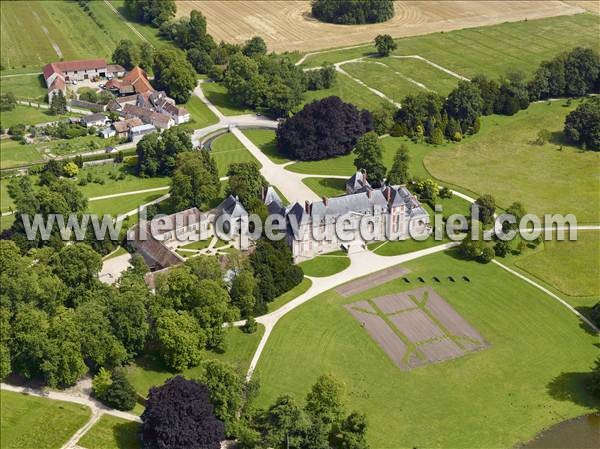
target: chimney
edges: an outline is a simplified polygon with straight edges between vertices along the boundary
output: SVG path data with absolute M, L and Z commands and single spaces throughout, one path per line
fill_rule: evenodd
M 369 199 L 372 197 L 372 190 L 367 188 L 366 192 Z
M 322 198 L 324 206 L 326 206 L 327 208 L 328 198 L 325 196 L 322 197 Z
M 310 203 L 307 199 L 305 202 L 305 212 L 308 214 L 310 214 Z
M 388 186 L 385 190 L 385 195 L 388 202 L 390 201 L 391 197 L 391 188 Z

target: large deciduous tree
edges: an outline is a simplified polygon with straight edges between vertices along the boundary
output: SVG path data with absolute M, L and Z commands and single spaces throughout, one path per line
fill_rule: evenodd
M 369 181 L 374 187 L 379 187 L 383 182 L 385 175 L 386 169 L 383 163 L 383 149 L 377 134 L 372 130 L 358 139 L 354 152 L 356 155 L 354 162 L 355 167 L 359 170 L 364 170 L 367 172 Z
M 244 162 L 231 164 L 227 173 L 228 179 L 227 194 L 237 196 L 244 205 L 249 205 L 261 198 L 262 189 L 268 186 L 266 179 L 262 175 L 258 166 L 255 162 Z
M 586 149 L 596 151 L 600 151 L 600 99 L 597 97 L 593 97 L 586 100 L 577 107 L 576 110 L 568 114 L 565 120 L 564 133 L 568 139 Z
M 389 34 L 382 34 L 376 36 L 374 40 L 375 46 L 380 57 L 384 57 L 389 56 L 389 54 L 397 48 L 397 45 L 393 39 Z
M 189 313 L 184 311 L 178 312 L 171 309 L 167 309 L 161 314 L 156 323 L 156 333 L 159 346 L 159 353 L 166 365 L 171 369 L 178 371 L 182 371 L 192 366 L 198 365 L 201 359 L 201 351 L 205 344 L 206 340 L 206 336 L 196 321 Z
M 481 115 L 483 102 L 480 91 L 477 85 L 473 83 L 465 81 L 459 81 L 458 86 L 449 95 L 446 101 L 445 108 L 449 116 L 455 118 L 460 124 L 463 134 L 468 132 L 473 133 L 473 129 L 477 118 Z
M 152 24 L 157 27 L 174 17 L 176 12 L 176 4 L 174 0 L 125 0 L 125 10 L 128 16 L 140 22 Z
M 186 103 L 190 97 L 192 91 L 196 85 L 196 73 L 193 67 L 181 51 L 171 48 L 165 48 L 160 50 L 155 54 L 153 67 L 154 77 L 154 83 L 159 90 L 163 90 L 178 103 Z
M 280 124 L 277 130 L 277 147 L 279 152 L 294 159 L 307 160 L 318 160 L 330 157 L 348 154 L 356 144 L 357 140 L 365 133 L 373 129 L 373 120 L 369 111 L 357 109 L 353 104 L 343 102 L 339 97 L 332 96 L 308 104 L 300 111 Z
M 145 410 L 141 417 L 142 421 L 141 440 L 143 449 L 167 448 L 172 449 L 219 449 L 221 442 L 225 436 L 223 423 L 216 418 L 210 396 L 210 392 L 206 386 L 193 380 L 187 380 L 181 376 L 176 376 L 166 382 L 163 386 L 150 389 Z
M 388 173 L 387 178 L 388 183 L 392 185 L 397 185 L 406 184 L 410 178 L 409 171 L 410 155 L 406 144 L 401 144 L 394 157 L 393 164 Z
M 178 155 L 176 166 L 171 179 L 171 188 L 170 190 L 171 198 L 175 205 L 176 210 L 183 210 L 192 207 L 196 207 L 201 208 L 207 205 L 219 195 L 220 191 L 220 183 L 216 164 L 208 151 L 191 152 L 187 151 Z
M 190 130 L 183 126 L 177 126 L 169 129 L 160 134 L 156 133 L 152 133 L 145 136 L 137 143 L 136 150 L 138 158 L 137 161 L 137 170 L 139 175 L 146 176 L 170 175 L 176 167 L 177 158 L 179 154 L 193 149 Z

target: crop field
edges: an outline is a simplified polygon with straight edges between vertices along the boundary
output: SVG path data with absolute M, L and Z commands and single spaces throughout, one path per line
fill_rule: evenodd
M 71 436 L 77 430 L 90 418 L 90 411 L 88 407 L 76 404 L 52 400 L 5 391 L 1 391 L 0 395 L 1 413 L 1 422 L 2 449 L 23 449 L 27 448 L 46 449 L 56 449 L 61 447 Z
M 347 409 L 364 411 L 369 418 L 368 441 L 372 447 L 511 447 L 534 436 L 540 430 L 559 421 L 591 412 L 599 405 L 583 387 L 583 373 L 589 372 L 597 355 L 596 337 L 581 327 L 577 317 L 539 291 L 493 264 L 486 265 L 458 260 L 452 251 L 425 257 L 403 265 L 409 272 L 387 283 L 371 283 L 369 290 L 344 297 L 333 290 L 320 295 L 282 318 L 272 333 L 256 371 L 262 387 L 257 406 L 268 406 L 279 394 L 288 393 L 302 401 L 317 377 L 323 373 L 331 373 L 345 385 Z M 468 353 L 458 358 L 401 372 L 358 322 L 344 309 L 344 305 L 363 300 L 405 292 L 418 287 L 431 287 L 490 344 L 485 350 Z M 451 275 L 456 282 L 447 279 Z
M 478 74 L 484 74 L 490 77 L 500 77 L 511 71 L 519 70 L 528 73 L 533 72 L 541 61 L 549 59 L 561 52 L 577 46 L 599 47 L 597 35 L 600 24 L 600 16 L 589 14 L 576 15 L 515 22 L 477 28 L 470 28 L 449 32 L 431 34 L 405 38 L 397 40 L 398 47 L 392 55 L 418 55 L 464 76 L 470 78 Z M 326 62 L 334 63 L 374 54 L 376 49 L 371 45 L 350 49 L 329 51 L 309 56 L 302 65 L 308 67 L 319 66 Z M 539 6 L 540 2 L 532 2 Z
M 218 41 L 242 43 L 255 35 L 262 35 L 271 51 L 299 50 L 308 51 L 331 47 L 333 42 L 337 46 L 346 46 L 370 41 L 378 34 L 386 33 L 396 37 L 420 35 L 433 32 L 460 29 L 465 27 L 482 26 L 518 20 L 538 18 L 582 12 L 583 8 L 554 1 L 541 4 L 535 1 L 515 2 L 495 2 L 475 1 L 452 4 L 445 2 L 428 2 L 424 1 L 410 2 L 401 1 L 395 2 L 395 17 L 388 22 L 370 25 L 337 25 L 319 22 L 310 16 L 310 1 L 289 2 L 281 1 L 254 2 L 250 1 L 177 1 L 177 16 L 188 16 L 191 10 L 198 9 L 207 17 L 208 31 Z
M 230 165 L 234 163 L 255 161 L 259 167 L 260 164 L 235 136 L 234 134 L 228 133 L 218 137 L 212 142 L 210 152 L 216 163 L 219 172 L 219 176 L 226 176 Z

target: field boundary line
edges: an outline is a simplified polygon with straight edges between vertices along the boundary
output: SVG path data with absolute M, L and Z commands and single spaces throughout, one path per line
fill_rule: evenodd
M 104 0 L 104 2 L 112 11 L 114 13 L 125 23 L 125 25 L 129 27 L 133 33 L 143 41 L 151 45 L 152 47 L 152 45 L 134 26 L 127 21 L 125 19 L 119 12 L 110 2 L 109 0 Z
M 493 258 L 492 262 L 515 276 L 516 276 L 529 284 L 537 288 L 549 296 L 557 301 L 578 317 L 592 329 L 595 333 L 600 333 L 600 329 L 589 320 L 572 306 L 560 297 L 541 285 L 524 275 L 506 266 Z
M 390 57 L 398 59 L 415 59 L 420 60 L 434 67 L 435 68 L 463 81 L 469 81 L 471 80 L 459 74 L 429 60 L 419 55 L 390 55 Z

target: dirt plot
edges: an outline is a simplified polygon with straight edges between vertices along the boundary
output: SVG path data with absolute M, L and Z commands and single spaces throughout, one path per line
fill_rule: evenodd
M 407 370 L 426 364 L 439 362 L 459 357 L 471 351 L 479 350 L 489 346 L 483 337 L 442 298 L 431 287 L 422 287 L 407 292 L 361 301 L 344 306 L 366 330 L 371 337 L 400 369 Z
M 396 37 L 411 36 L 514 21 L 580 13 L 585 11 L 581 6 L 558 1 L 399 1 L 395 2 L 395 17 L 388 22 L 369 25 L 336 25 L 319 22 L 310 16 L 310 1 L 177 1 L 177 16 L 188 16 L 191 10 L 198 9 L 207 17 L 209 33 L 218 41 L 241 43 L 256 35 L 263 37 L 269 49 L 275 51 L 296 50 L 302 52 L 334 47 L 340 47 L 372 41 L 376 35 L 386 33 Z
M 335 291 L 345 297 L 349 297 L 367 290 L 381 284 L 392 280 L 404 275 L 410 271 L 401 267 L 392 267 L 347 283 L 336 288 Z

